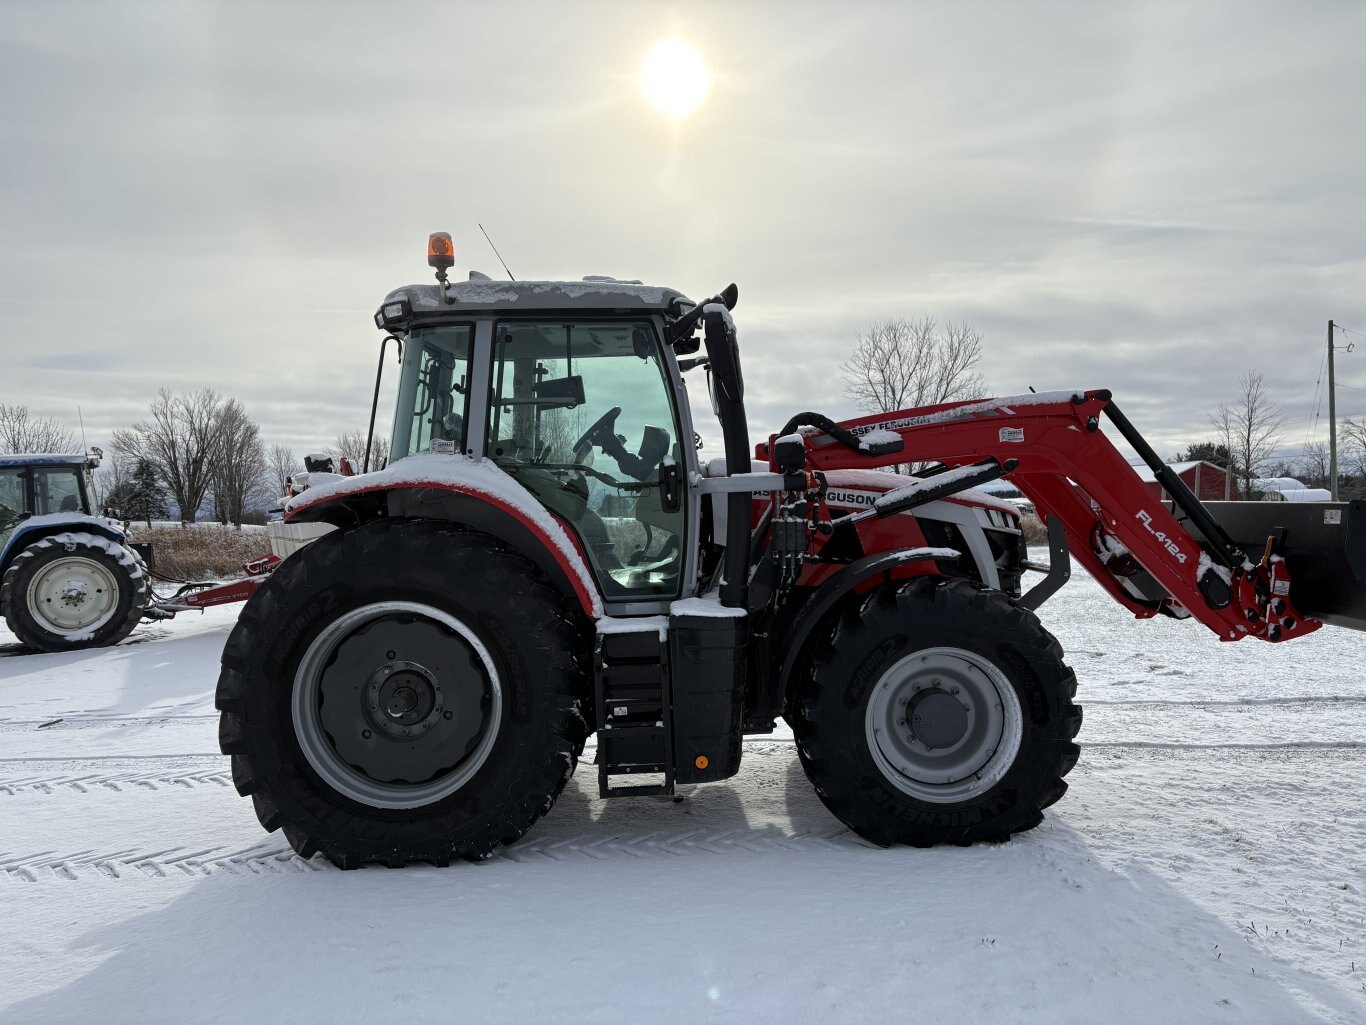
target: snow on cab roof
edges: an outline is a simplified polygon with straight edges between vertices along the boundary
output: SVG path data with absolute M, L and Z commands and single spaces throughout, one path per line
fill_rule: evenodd
M 83 454 L 59 453 L 31 453 L 27 454 L 10 454 L 0 455 L 0 467 L 13 466 L 24 466 L 41 464 L 48 465 L 55 464 L 84 466 L 87 460 L 87 456 Z
M 445 290 L 449 302 L 443 302 L 440 284 L 411 284 L 393 291 L 386 297 L 385 303 L 407 298 L 415 312 L 428 313 L 443 310 L 482 310 L 491 307 L 512 307 L 531 310 L 598 309 L 605 308 L 662 311 L 676 298 L 687 299 L 679 292 L 669 288 L 615 280 L 598 276 L 580 281 L 507 281 L 475 280 L 448 283 Z

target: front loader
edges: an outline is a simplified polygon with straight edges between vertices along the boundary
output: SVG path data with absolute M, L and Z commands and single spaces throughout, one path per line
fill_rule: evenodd
M 837 423 L 809 411 L 753 444 L 734 324 L 735 286 L 699 305 L 673 290 L 596 277 L 579 282 L 449 282 L 450 237 L 433 235 L 428 250 L 438 281 L 391 292 L 375 316 L 401 363 L 388 468 L 308 489 L 289 503 L 287 521 L 322 535 L 283 561 L 247 603 L 225 647 L 217 695 L 221 746 L 266 830 L 281 829 L 300 855 L 323 854 L 340 867 L 481 858 L 519 837 L 553 805 L 593 733 L 601 797 L 657 795 L 736 774 L 744 737 L 790 723 L 803 767 L 832 814 L 880 845 L 996 842 L 1039 824 L 1079 756 L 1075 678 L 1035 613 L 1079 561 L 1134 615 L 1195 618 L 1225 639 L 1288 640 L 1328 623 L 1366 627 L 1366 503 L 1321 504 L 1310 523 L 1291 518 L 1283 505 L 1245 513 L 1228 530 L 1165 469 L 1104 391 L 1082 390 L 952 403 Z M 1017 508 L 973 488 L 1003 477 L 1021 489 L 1048 526 L 1050 563 L 1029 563 Z M 702 458 L 684 377 L 705 378 L 724 443 L 722 458 Z M 1156 470 L 1173 503 L 1158 503 L 1100 429 L 1107 419 Z M 883 469 L 903 462 L 934 464 L 935 471 L 908 478 Z M 1027 568 L 1043 568 L 1043 580 L 1025 590 Z

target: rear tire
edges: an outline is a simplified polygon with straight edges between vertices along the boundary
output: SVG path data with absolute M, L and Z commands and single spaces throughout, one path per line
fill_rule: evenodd
M 342 869 L 376 861 L 395 867 L 419 860 L 444 866 L 453 857 L 477 860 L 520 837 L 551 806 L 571 775 L 588 730 L 576 704 L 586 686 L 576 655 L 579 640 L 564 601 L 530 562 L 488 537 L 443 521 L 383 520 L 326 535 L 285 560 L 245 607 L 225 647 L 217 693 L 221 750 L 230 756 L 238 793 L 251 796 L 260 822 L 269 831 L 282 828 L 291 847 L 304 858 L 320 852 Z
M 47 653 L 113 645 L 125 638 L 139 622 L 151 595 L 145 565 L 134 550 L 104 537 L 85 532 L 66 532 L 41 538 L 20 551 L 6 570 L 0 590 L 0 603 L 10 630 L 27 646 Z
M 905 843 L 917 846 L 1005 840 L 1042 822 L 1042 811 L 1066 792 L 1065 775 L 1077 761 L 1081 709 L 1074 704 L 1076 677 L 1063 662 L 1061 648 L 1032 613 L 1018 607 L 1001 593 L 967 582 L 922 578 L 895 590 L 885 589 L 846 611 L 795 699 L 793 725 L 803 766 L 829 810 L 857 834 L 881 845 Z

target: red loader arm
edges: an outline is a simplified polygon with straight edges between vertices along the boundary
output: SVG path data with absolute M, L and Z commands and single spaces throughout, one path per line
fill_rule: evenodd
M 939 462 L 951 469 L 981 463 L 989 476 L 1005 476 L 1035 503 L 1040 519 L 1060 522 L 1072 555 L 1124 606 L 1142 619 L 1161 613 L 1179 617 L 1193 616 L 1228 642 L 1250 635 L 1274 642 L 1310 632 L 1322 625 L 1291 608 L 1289 575 L 1282 559 L 1268 551 L 1256 566 L 1237 549 L 1219 525 L 1164 465 L 1111 402 L 1108 390 L 1058 392 L 958 402 L 865 417 L 804 434 L 808 468 L 816 471 L 879 467 L 906 462 Z M 1160 482 L 1204 536 L 1204 547 L 1150 490 L 1100 429 L 1101 416 L 1106 414 L 1159 475 Z M 915 505 L 915 485 L 884 497 L 879 515 Z M 859 440 L 858 451 L 850 448 L 848 434 Z

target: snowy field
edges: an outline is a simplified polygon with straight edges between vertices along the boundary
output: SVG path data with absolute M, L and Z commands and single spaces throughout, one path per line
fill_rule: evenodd
M 1038 829 L 997 847 L 877 850 L 849 835 L 817 802 L 785 737 L 749 741 L 741 774 L 729 782 L 686 789 L 681 800 L 600 801 L 587 763 L 553 811 L 520 843 L 481 865 L 344 872 L 291 855 L 280 834 L 263 834 L 218 753 L 212 695 L 219 650 L 237 612 L 234 606 L 142 628 L 118 648 L 70 655 L 22 655 L 0 628 L 0 1022 L 401 1022 L 1052 1023 L 1366 1023 L 1366 635 L 1332 629 L 1283 645 L 1221 644 L 1194 623 L 1135 622 L 1082 575 L 1042 609 L 1079 676 L 1083 751 L 1068 793 Z

